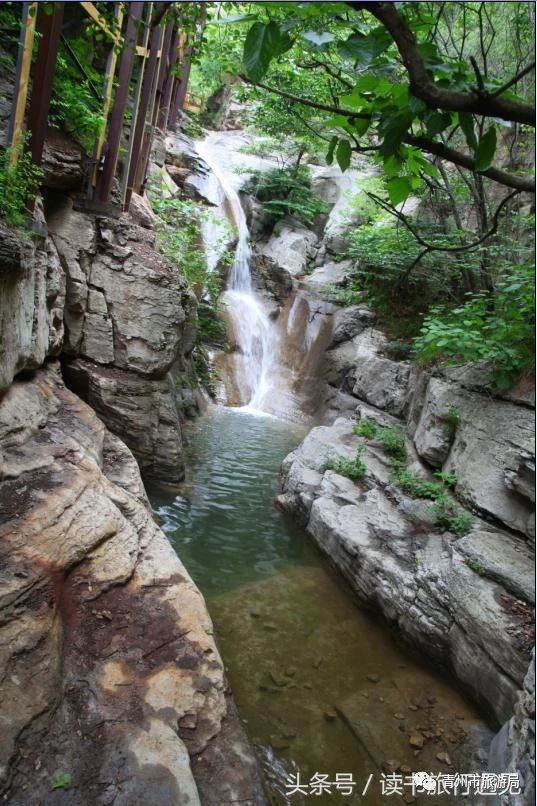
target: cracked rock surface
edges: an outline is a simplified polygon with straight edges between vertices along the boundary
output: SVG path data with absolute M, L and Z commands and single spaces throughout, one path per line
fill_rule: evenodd
M 0 766 L 6 801 L 15 804 L 184 804 L 264 801 L 254 759 L 232 706 L 228 701 L 223 666 L 212 635 L 212 625 L 201 595 L 152 517 L 135 460 L 124 444 L 110 433 L 85 403 L 65 388 L 54 361 L 29 380 L 16 379 L 0 404 L 1 603 Z

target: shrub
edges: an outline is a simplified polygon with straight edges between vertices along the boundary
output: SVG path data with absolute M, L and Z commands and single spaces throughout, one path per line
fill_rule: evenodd
M 438 482 L 424 480 L 412 474 L 408 468 L 404 465 L 398 464 L 392 465 L 392 480 L 402 491 L 415 498 L 422 498 L 436 501 L 443 493 L 443 485 Z
M 327 462 L 326 469 L 330 469 L 339 474 L 354 480 L 362 480 L 366 472 L 366 466 L 362 459 L 363 453 L 363 446 L 359 446 L 357 450 L 354 458 L 338 457 L 330 457 Z
M 474 522 L 472 515 L 458 506 L 453 500 L 444 495 L 440 495 L 431 507 L 431 511 L 434 516 L 434 523 L 436 527 L 445 531 L 449 531 L 457 535 L 461 536 L 469 532 Z
M 244 192 L 254 196 L 263 203 L 263 210 L 274 222 L 287 215 L 291 215 L 301 220 L 307 224 L 311 224 L 317 215 L 327 211 L 328 207 L 312 190 L 310 172 L 306 165 L 297 168 L 275 168 L 266 172 L 260 171 L 254 171 L 243 187 Z
M 406 441 L 405 434 L 402 428 L 392 426 L 388 427 L 382 427 L 378 429 L 377 435 L 386 454 L 398 460 L 406 460 Z
M 374 438 L 376 436 L 378 428 L 377 424 L 371 419 L 363 419 L 354 429 L 354 433 L 359 436 L 370 439 Z
M 532 370 L 535 362 L 535 316 L 534 311 L 535 297 L 533 264 L 514 265 L 497 281 L 495 293 L 485 292 L 468 296 L 465 304 L 450 311 L 444 308 L 433 308 L 425 319 L 420 334 L 414 341 L 417 360 L 421 363 L 440 361 L 445 365 L 470 361 L 490 360 L 493 366 L 492 381 L 501 390 L 512 385 L 520 374 Z
M 102 101 L 93 95 L 90 83 L 100 92 L 102 81 L 102 75 L 93 69 L 88 54 L 88 41 L 82 38 L 68 40 L 69 44 L 89 78 L 83 78 L 66 53 L 59 53 L 56 64 L 50 108 L 50 121 L 54 126 L 65 129 L 76 139 L 89 155 L 93 152 L 103 124 Z
M 404 430 L 396 426 L 383 426 L 379 425 L 370 419 L 363 419 L 354 429 L 354 433 L 359 436 L 369 439 L 379 439 L 384 451 L 395 460 L 402 461 L 406 461 L 406 439 Z
M 24 142 L 17 149 L 18 158 L 16 162 L 9 161 L 13 150 L 8 149 L 4 151 L 0 159 L 0 215 L 10 225 L 14 227 L 20 227 L 24 224 L 28 200 L 37 189 L 43 173 L 41 169 L 34 165 L 29 153 L 22 153 Z

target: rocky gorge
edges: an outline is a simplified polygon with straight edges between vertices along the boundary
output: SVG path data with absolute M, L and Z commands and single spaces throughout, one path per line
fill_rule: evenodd
M 0 420 L 4 601 L 3 703 L 7 703 L 2 760 L 6 797 L 13 803 L 27 803 L 29 785 L 36 803 L 135 803 L 154 798 L 163 803 L 265 803 L 256 758 L 235 710 L 205 602 L 153 517 L 142 481 L 178 483 L 185 473 L 184 418 L 203 405 L 191 359 L 196 337 L 196 300 L 185 281 L 156 248 L 154 215 L 147 198 L 136 197 L 130 214 L 113 219 L 78 211 L 67 187 L 58 188 L 58 173 L 38 205 L 31 239 L 2 232 L 2 393 Z M 362 604 L 379 613 L 400 637 L 460 682 L 498 732 L 487 752 L 490 771 L 518 771 L 524 787 L 519 803 L 530 803 L 534 786 L 534 732 L 533 619 L 534 388 L 527 383 L 500 395 L 491 388 L 487 366 L 423 369 L 387 356 L 387 336 L 366 304 L 344 306 L 333 301 L 332 288 L 347 283 L 349 263 L 337 260 L 349 228 L 358 222 L 347 212 L 349 191 L 367 169 L 360 167 L 342 177 L 335 168 L 314 168 L 314 186 L 330 210 L 315 229 L 289 217 L 270 228 L 254 198 L 241 195 L 252 237 L 253 279 L 279 335 L 279 360 L 271 405 L 281 416 L 315 426 L 284 462 L 278 505 L 296 519 L 346 579 Z M 192 141 L 182 133 L 171 133 L 154 148 L 152 174 L 165 194 L 185 194 L 213 208 L 226 203 Z M 452 479 L 444 495 L 459 517 L 472 517 L 470 532 L 462 536 L 439 519 L 430 501 L 409 493 L 393 474 L 393 458 L 382 437 L 391 428 L 412 480 L 435 483 L 434 470 Z M 231 161 L 260 165 L 238 150 L 244 132 L 221 135 Z M 366 469 L 357 483 L 338 471 L 338 464 L 358 457 Z M 67 792 L 53 784 L 76 769 Z
M 186 409 L 196 410 L 198 393 L 189 362 L 196 330 L 196 302 L 186 282 L 155 248 L 154 216 L 146 200 L 136 198 L 130 214 L 119 218 L 99 218 L 74 209 L 70 181 L 62 186 L 62 156 L 57 152 L 53 186 L 45 181 L 30 235 L 24 236 L 2 228 L 1 299 L 0 307 L 1 393 L 0 411 L 2 544 L 2 783 L 5 800 L 14 803 L 141 803 L 153 798 L 162 803 L 265 802 L 255 760 L 236 713 L 203 598 L 154 520 L 141 477 L 174 482 L 184 477 L 182 421 Z

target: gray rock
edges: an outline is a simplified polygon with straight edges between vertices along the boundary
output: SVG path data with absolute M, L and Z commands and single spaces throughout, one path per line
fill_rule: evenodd
M 340 418 L 331 426 L 315 427 L 283 464 L 280 505 L 295 515 L 348 580 L 360 599 L 380 610 L 402 635 L 438 661 L 449 664 L 473 695 L 490 711 L 499 724 L 510 715 L 528 663 L 527 623 L 524 614 L 535 597 L 529 550 L 523 541 L 477 520 L 471 534 L 461 540 L 435 531 L 428 502 L 412 500 L 391 484 L 388 460 L 374 445 L 354 435 L 352 419 Z M 363 445 L 366 474 L 360 486 L 326 468 L 328 456 L 353 458 L 359 445 Z M 514 567 L 502 565 L 502 544 Z M 509 606 L 520 598 L 522 604 Z
M 353 392 L 354 382 L 354 370 L 358 363 L 366 360 L 373 356 L 376 356 L 386 341 L 386 337 L 381 331 L 369 327 L 352 339 L 341 343 L 326 352 L 326 367 L 325 376 L 328 383 L 335 386 L 344 387 L 346 391 Z
M 530 409 L 507 401 L 494 399 L 439 378 L 432 378 L 429 383 L 414 439 L 419 455 L 436 466 L 444 459 L 444 470 L 458 476 L 457 493 L 471 505 L 502 521 L 507 526 L 528 535 L 532 532 L 532 486 L 531 459 L 533 451 L 534 414 Z M 460 421 L 452 435 L 447 429 L 445 415 L 453 407 Z
M 313 255 L 312 250 L 317 240 L 316 234 L 298 221 L 290 217 L 286 217 L 277 224 L 268 242 L 258 245 L 260 253 L 272 259 L 293 277 L 305 275 L 308 263 L 308 258 Z
M 63 314 L 66 286 L 65 276 L 54 244 L 47 236 L 36 234 L 31 238 L 6 236 L 3 241 L 5 248 L 8 271 L 0 271 L 0 393 L 4 392 L 18 373 L 24 370 L 32 370 L 40 366 L 49 354 L 57 354 L 61 348 L 64 333 Z M 38 231 L 46 232 L 41 205 L 38 201 L 34 218 Z
M 396 416 L 401 416 L 404 412 L 410 386 L 413 380 L 415 370 L 412 365 L 374 356 L 363 360 L 359 360 L 354 371 L 354 379 L 353 394 L 357 397 L 376 407 Z
M 41 181 L 43 186 L 56 190 L 75 190 L 81 187 L 84 174 L 82 164 L 83 153 L 81 146 L 64 132 L 56 129 L 49 128 L 46 137 L 43 150 L 42 164 L 43 176 Z
M 489 802 L 495 806 L 529 806 L 535 802 L 535 651 L 514 708 L 514 714 L 493 739 L 490 747 L 488 769 L 492 773 L 509 773 L 518 775 L 520 786 L 520 794 L 512 794 L 488 798 Z
M 334 318 L 334 324 L 332 336 L 329 347 L 333 347 L 344 341 L 348 341 L 361 333 L 365 328 L 370 327 L 375 323 L 376 316 L 367 305 L 356 305 L 338 309 Z
M 352 267 L 352 261 L 348 260 L 337 262 L 329 262 L 315 269 L 311 274 L 306 277 L 302 278 L 302 284 L 306 289 L 315 293 L 322 294 L 326 293 L 329 286 L 344 286 L 347 282 L 351 273 Z

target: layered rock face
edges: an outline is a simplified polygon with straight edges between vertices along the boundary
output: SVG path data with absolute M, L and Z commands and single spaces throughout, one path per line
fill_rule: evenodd
M 490 367 L 461 367 L 424 373 L 408 363 L 390 360 L 384 353 L 387 338 L 374 327 L 374 315 L 364 306 L 353 306 L 334 314 L 331 345 L 326 353 L 326 425 L 316 427 L 284 462 L 280 505 L 295 515 L 345 576 L 361 600 L 382 613 L 408 641 L 453 672 L 502 729 L 491 748 L 491 771 L 519 771 L 524 795 L 501 803 L 530 804 L 534 793 L 535 705 L 531 650 L 534 643 L 535 563 L 533 508 L 535 499 L 534 391 L 526 384 L 499 398 L 490 387 Z M 358 437 L 355 426 L 362 420 L 407 431 L 408 470 L 418 479 L 434 481 L 433 471 L 440 470 L 456 479 L 453 494 L 462 513 L 466 507 L 473 515 L 473 524 L 464 537 L 440 527 L 430 501 L 409 496 L 396 484 L 390 459 L 378 438 Z M 363 481 L 356 483 L 331 469 L 339 459 L 353 460 L 359 451 L 366 468 Z
M 56 364 L 37 371 L 33 380 L 16 380 L 0 404 L 2 575 L 2 716 L 1 771 L 9 803 L 89 803 L 218 803 L 245 799 L 254 803 L 263 802 L 250 750 L 228 702 L 222 664 L 212 637 L 212 627 L 201 596 L 151 516 L 135 459 L 122 442 L 108 431 L 90 408 L 64 386 Z
M 178 482 L 184 475 L 179 404 L 188 393 L 174 382 L 170 371 L 184 372 L 195 339 L 196 303 L 183 278 L 156 250 L 149 210 L 145 216 L 141 201 L 135 209 L 138 221 L 131 215 L 116 219 L 94 219 L 72 210 L 68 199 L 50 213 L 48 221 L 49 231 L 60 258 L 66 281 L 65 326 L 65 375 L 69 383 L 98 413 L 111 430 L 123 439 L 134 453 L 144 474 L 155 479 Z

